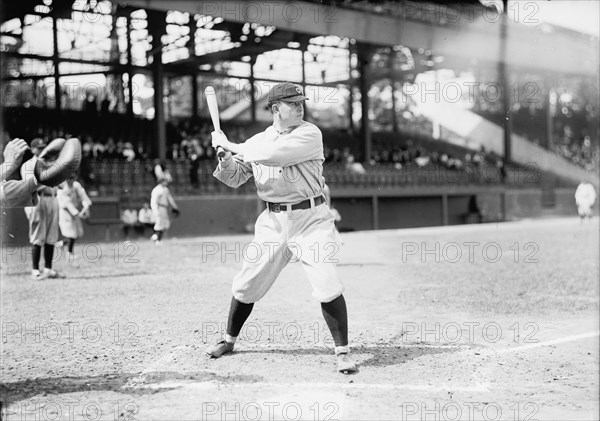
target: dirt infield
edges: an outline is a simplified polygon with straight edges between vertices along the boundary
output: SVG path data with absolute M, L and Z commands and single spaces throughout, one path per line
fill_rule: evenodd
M 77 265 L 71 265 L 59 254 L 55 266 L 69 275 L 66 279 L 30 280 L 28 249 L 4 246 L 2 260 L 2 384 L 2 419 L 15 420 L 197 420 L 316 419 L 487 420 L 574 420 L 599 418 L 599 219 L 586 224 L 572 218 L 506 223 L 342 234 L 344 245 L 340 250 L 324 250 L 339 261 L 339 272 L 345 284 L 350 320 L 350 341 L 361 370 L 352 377 L 336 373 L 331 339 L 299 263 L 290 263 L 266 298 L 256 305 L 233 354 L 217 360 L 206 359 L 203 350 L 224 332 L 230 296 L 230 283 L 244 258 L 252 258 L 248 236 L 183 239 L 168 238 L 159 248 L 149 241 L 76 245 Z

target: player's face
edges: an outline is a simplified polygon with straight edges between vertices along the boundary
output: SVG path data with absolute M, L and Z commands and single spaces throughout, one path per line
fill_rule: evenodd
M 279 103 L 279 112 L 280 118 L 283 123 L 287 125 L 291 125 L 300 123 L 304 115 L 304 101 L 291 102 L 281 101 Z

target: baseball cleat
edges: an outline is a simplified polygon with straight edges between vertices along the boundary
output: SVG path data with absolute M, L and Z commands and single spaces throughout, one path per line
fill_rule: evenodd
M 344 374 L 348 374 L 353 373 L 357 371 L 357 366 L 348 355 L 347 353 L 341 353 L 337 355 L 337 370 Z
M 206 349 L 206 353 L 209 357 L 214 358 L 218 358 L 225 354 L 233 351 L 234 345 L 235 344 L 224 341 L 218 343 Z
M 45 277 L 53 279 L 60 278 L 65 278 L 65 275 L 58 272 L 56 270 L 45 268 L 43 273 Z
M 40 270 L 34 269 L 31 272 L 31 276 L 33 280 L 40 280 L 45 279 L 45 276 L 43 272 L 40 272 Z

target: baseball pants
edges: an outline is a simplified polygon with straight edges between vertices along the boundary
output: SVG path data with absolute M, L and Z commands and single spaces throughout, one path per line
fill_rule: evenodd
M 340 244 L 334 225 L 334 216 L 326 203 L 307 209 L 273 212 L 266 208 L 256 220 L 254 240 L 245 248 L 242 270 L 234 277 L 232 289 L 234 298 L 243 303 L 253 303 L 258 301 L 268 292 L 283 269 L 290 262 L 300 262 L 312 286 L 312 295 L 318 302 L 329 302 L 342 295 L 344 288 L 337 274 L 336 265 Z
M 29 222 L 29 239 L 31 244 L 41 246 L 45 244 L 54 245 L 59 239 L 59 211 L 57 199 L 55 197 L 39 196 L 39 202 L 37 206 L 25 208 L 25 212 Z

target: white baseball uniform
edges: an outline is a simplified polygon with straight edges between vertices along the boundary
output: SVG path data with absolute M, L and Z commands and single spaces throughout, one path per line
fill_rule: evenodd
M 575 197 L 576 203 L 578 207 L 578 211 L 580 216 L 592 216 L 592 208 L 596 200 L 596 192 L 592 184 L 584 182 L 579 184 L 577 188 L 575 193 Z
M 40 245 L 49 244 L 53 245 L 59 241 L 59 227 L 58 222 L 59 214 L 58 203 L 56 197 L 57 188 L 38 185 L 37 191 L 38 201 L 36 205 L 25 207 L 24 210 L 29 222 L 29 240 L 32 245 Z M 22 179 L 27 181 L 34 177 L 34 170 L 37 157 L 33 157 L 21 166 L 21 173 Z
M 170 208 L 177 208 L 177 207 L 168 187 L 161 184 L 159 184 L 152 190 L 150 204 L 154 216 L 155 222 L 154 230 L 158 231 L 167 231 L 170 227 L 171 223 L 169 213 Z
M 77 239 L 83 236 L 84 230 L 81 218 L 77 216 L 83 207 L 89 208 L 92 203 L 84 188 L 78 181 L 74 181 L 71 188 L 65 180 L 61 185 L 57 193 L 57 197 L 59 206 L 59 226 L 63 236 L 68 238 Z
M 213 175 L 228 186 L 237 187 L 254 177 L 258 195 L 266 203 L 277 204 L 270 209 L 268 205 L 255 222 L 255 239 L 245 248 L 242 270 L 234 277 L 232 289 L 234 298 L 243 303 L 253 303 L 261 299 L 269 290 L 284 267 L 291 261 L 300 261 L 313 289 L 313 297 L 320 302 L 329 302 L 342 295 L 344 288 L 337 275 L 336 260 L 340 244 L 335 232 L 334 217 L 326 203 L 322 201 L 323 187 L 322 166 L 324 159 L 321 131 L 315 125 L 303 121 L 299 126 L 293 127 L 281 133 L 273 126 L 247 140 L 240 148 L 241 154 L 220 161 Z M 292 205 L 298 205 L 307 209 L 293 209 Z

